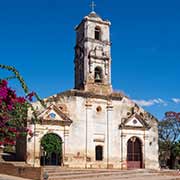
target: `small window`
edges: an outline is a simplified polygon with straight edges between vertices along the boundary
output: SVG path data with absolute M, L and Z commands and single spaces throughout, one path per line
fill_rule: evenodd
M 96 146 L 96 150 L 95 148 L 96 154 L 96 161 L 102 161 L 103 159 L 103 147 L 101 146 Z
M 49 117 L 50 115 L 50 118 L 54 119 L 56 116 L 56 114 L 54 113 L 50 113 Z
M 133 121 L 133 124 L 137 124 L 137 120 L 135 118 Z
M 101 112 L 102 110 L 101 106 L 98 106 L 96 109 L 97 112 Z
M 95 83 L 102 83 L 102 69 L 100 67 L 96 67 L 95 70 L 94 74 L 95 73 L 94 75 Z
M 98 27 L 96 27 L 95 30 L 95 38 L 96 40 L 100 40 L 101 39 L 100 35 L 101 37 L 101 29 Z

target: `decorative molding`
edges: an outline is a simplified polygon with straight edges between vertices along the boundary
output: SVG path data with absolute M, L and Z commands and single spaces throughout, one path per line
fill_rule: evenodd
M 41 125 L 54 125 L 65 126 L 69 126 L 73 123 L 72 122 L 59 120 L 43 120 L 42 118 L 41 123 Z
M 90 99 L 86 99 L 86 101 L 85 105 L 87 108 L 91 108 L 92 106 L 92 101 Z
M 108 111 L 112 111 L 113 109 L 112 101 L 110 100 L 108 100 L 107 103 L 107 109 Z
M 96 40 L 92 38 L 86 37 L 85 39 L 84 37 L 84 42 L 82 43 L 88 42 L 97 43 L 103 45 L 107 45 L 111 46 L 111 42 L 107 41 L 104 41 Z

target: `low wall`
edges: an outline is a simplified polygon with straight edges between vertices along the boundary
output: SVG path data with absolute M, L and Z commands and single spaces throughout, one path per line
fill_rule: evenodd
M 16 176 L 29 179 L 37 180 L 41 180 L 42 174 L 42 168 L 40 167 L 41 168 L 30 167 L 16 166 L 10 163 L 4 163 L 0 162 L 0 173 L 3 174 L 9 175 Z

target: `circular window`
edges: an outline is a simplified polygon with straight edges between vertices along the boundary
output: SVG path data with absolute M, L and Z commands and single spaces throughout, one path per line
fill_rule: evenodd
M 53 120 L 56 116 L 56 114 L 54 113 L 50 113 L 49 117 L 50 115 L 50 118 L 53 118 Z
M 96 109 L 97 112 L 101 112 L 102 110 L 101 106 L 98 106 Z
M 137 120 L 134 119 L 133 122 L 133 124 L 137 124 Z

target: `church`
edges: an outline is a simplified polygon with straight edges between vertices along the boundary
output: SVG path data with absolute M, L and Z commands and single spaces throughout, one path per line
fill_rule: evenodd
M 85 16 L 76 28 L 76 38 L 74 64 L 74 89 L 69 90 L 49 97 L 44 99 L 47 108 L 42 107 L 39 102 L 32 103 L 34 107 L 38 112 L 38 117 L 39 121 L 35 124 L 28 122 L 28 127 L 32 130 L 33 136 L 28 136 L 24 144 L 25 148 L 23 148 L 23 142 L 19 149 L 21 157 L 25 153 L 25 158 L 28 165 L 37 167 L 47 165 L 53 165 L 72 168 L 107 168 L 130 169 L 137 169 L 141 168 L 152 169 L 159 169 L 158 154 L 158 121 L 154 116 L 144 110 L 122 93 L 113 91 L 111 80 L 111 58 L 110 21 L 104 20 L 93 11 L 89 15 Z M 48 154 L 45 149 L 43 142 L 44 139 L 48 139 L 48 136 L 56 140 L 55 144 L 60 144 L 60 148 L 58 152 L 52 152 Z M 29 110 L 28 115 L 29 119 L 33 114 Z M 50 139 L 46 143 L 52 143 Z

